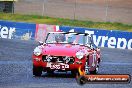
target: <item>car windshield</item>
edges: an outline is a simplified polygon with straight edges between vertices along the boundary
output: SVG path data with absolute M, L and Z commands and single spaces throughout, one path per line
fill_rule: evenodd
M 57 33 L 53 32 L 55 33 L 50 33 L 48 34 L 45 42 L 48 43 L 63 43 L 76 44 L 82 45 L 89 44 L 90 38 L 89 36 L 85 36 L 85 34 L 69 33 Z

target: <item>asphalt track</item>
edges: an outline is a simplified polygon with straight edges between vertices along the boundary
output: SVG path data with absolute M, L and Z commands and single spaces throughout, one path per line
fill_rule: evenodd
M 85 88 L 118 88 L 116 87 L 123 88 L 131 88 L 132 86 L 132 82 L 131 82 L 128 84 L 86 84 L 82 86 L 81 86 L 77 84 L 75 78 L 74 78 L 70 75 L 70 71 L 68 74 L 62 73 L 56 73 L 53 75 L 48 75 L 45 73 L 43 73 L 42 77 L 33 77 L 32 72 L 32 64 L 31 57 L 33 49 L 37 46 L 37 43 L 33 41 L 12 40 L 4 39 L 0 39 L 0 88 L 55 88 L 76 88 L 80 87 Z M 101 48 L 102 54 L 102 60 L 99 72 L 99 74 L 128 74 L 132 75 L 132 51 L 128 50 L 115 49 Z

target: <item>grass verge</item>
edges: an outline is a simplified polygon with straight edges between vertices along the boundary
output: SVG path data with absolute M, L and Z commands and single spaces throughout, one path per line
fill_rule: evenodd
M 45 16 L 31 15 L 24 15 L 16 14 L 4 13 L 0 13 L 0 20 L 5 20 L 19 22 L 27 22 L 34 23 L 49 24 L 56 25 L 75 26 L 80 27 L 95 28 L 101 29 L 114 30 L 119 30 L 132 32 L 132 25 L 130 25 L 114 22 L 115 23 L 109 22 L 100 22 L 84 21 L 74 20 L 59 18 L 54 18 Z

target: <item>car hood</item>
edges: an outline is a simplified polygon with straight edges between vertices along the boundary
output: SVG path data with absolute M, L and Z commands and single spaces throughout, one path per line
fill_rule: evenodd
M 74 56 L 77 54 L 75 53 L 81 50 L 82 51 L 83 50 L 84 51 L 86 47 L 84 46 L 77 45 L 63 44 L 47 44 L 49 45 L 45 45 L 43 49 L 43 55 L 47 55 L 60 56 Z

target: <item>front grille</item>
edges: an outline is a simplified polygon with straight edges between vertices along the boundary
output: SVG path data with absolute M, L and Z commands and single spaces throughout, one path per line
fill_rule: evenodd
M 44 55 L 43 54 L 42 59 L 44 62 L 49 62 L 60 63 L 73 64 L 74 62 L 74 57 L 62 56 L 54 56 Z

